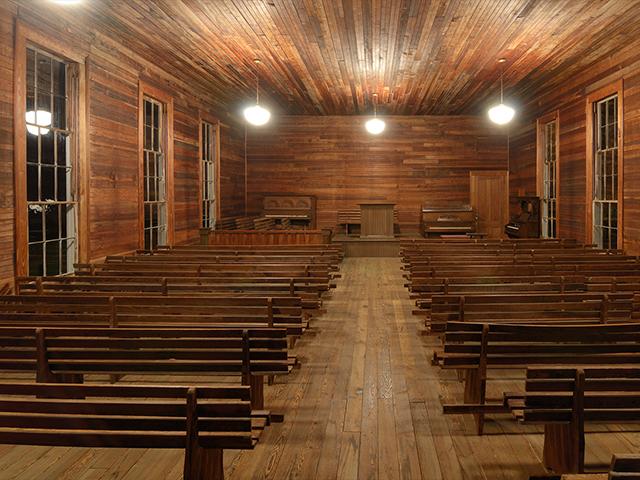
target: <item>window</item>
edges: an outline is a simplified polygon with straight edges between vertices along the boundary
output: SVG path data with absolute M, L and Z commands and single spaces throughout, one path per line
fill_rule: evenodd
M 201 179 L 202 183 L 201 187 L 202 195 L 202 228 L 214 228 L 216 217 L 216 178 L 217 173 L 216 164 L 218 152 L 217 147 L 217 129 L 210 123 L 203 121 L 201 123 Z
M 592 207 L 593 215 L 593 240 L 600 248 L 615 249 L 618 245 L 618 121 L 618 95 L 614 94 L 594 103 L 593 117 L 594 121 L 593 164 L 593 203 Z
M 73 78 L 77 67 L 29 45 L 26 50 L 26 198 L 28 275 L 56 275 L 71 272 L 77 257 L 77 211 L 75 162 L 73 158 L 74 121 L 72 104 Z
M 148 250 L 167 243 L 168 218 L 167 212 L 166 177 L 166 166 L 164 150 L 164 113 L 163 104 L 145 96 L 143 101 L 144 119 L 144 131 L 143 162 L 144 176 L 143 180 L 144 196 L 143 200 L 144 210 L 144 248 Z
M 557 212 L 557 147 L 556 143 L 557 139 L 557 121 L 553 120 L 543 125 L 543 137 L 542 141 L 543 145 L 541 208 L 542 208 L 542 238 L 556 238 Z

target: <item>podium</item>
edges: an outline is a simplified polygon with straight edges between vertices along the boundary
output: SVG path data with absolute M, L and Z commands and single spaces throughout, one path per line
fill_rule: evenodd
M 394 203 L 380 202 L 368 202 L 366 203 L 360 203 L 361 217 L 361 238 L 394 238 Z

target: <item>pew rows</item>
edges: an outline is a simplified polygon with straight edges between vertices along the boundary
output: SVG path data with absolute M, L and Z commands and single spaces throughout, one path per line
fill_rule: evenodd
M 253 449 L 258 441 L 261 431 L 269 422 L 269 418 L 251 409 L 248 387 L 198 387 L 141 385 L 137 386 L 107 385 L 76 385 L 13 383 L 2 382 L 0 388 L 0 443 L 14 445 L 56 446 L 94 448 L 158 448 L 185 449 L 183 476 L 184 480 L 224 480 L 223 453 L 224 449 Z
M 259 264 L 200 264 L 196 263 L 184 264 L 170 262 L 128 263 L 114 263 L 74 264 L 76 274 L 85 274 L 96 275 L 102 272 L 124 272 L 128 271 L 145 272 L 166 272 L 181 271 L 186 275 L 205 276 L 209 275 L 248 276 L 298 277 L 320 277 L 325 278 L 329 281 L 340 277 L 339 273 L 331 271 L 326 265 L 312 264 L 275 264 L 271 265 Z
M 0 296 L 0 324 L 10 325 L 75 326 L 129 327 L 204 328 L 224 327 L 247 328 L 284 328 L 293 340 L 301 335 L 307 327 L 307 322 L 303 320 L 303 311 L 300 299 L 296 297 L 186 297 L 61 295 L 44 296 L 39 295 Z
M 619 365 L 640 364 L 640 323 L 600 325 L 515 325 L 509 324 L 448 322 L 442 351 L 434 351 L 433 363 L 445 369 L 454 369 L 464 374 L 464 393 L 463 404 L 444 404 L 443 409 L 446 414 L 472 413 L 475 417 L 478 434 L 482 434 L 485 413 L 505 412 L 505 404 L 486 403 L 486 385 L 489 369 L 521 369 L 538 365 L 572 365 L 581 364 L 598 365 L 611 364 Z
M 222 377 L 239 376 L 243 385 L 251 386 L 251 405 L 255 410 L 264 409 L 264 376 L 287 375 L 297 363 L 288 354 L 286 332 L 282 329 L 249 329 L 227 328 L 210 329 L 112 328 L 54 328 L 32 327 L 0 327 L 0 370 L 15 372 L 35 372 L 35 381 L 47 383 L 83 383 L 84 375 L 107 374 L 112 378 L 124 375 L 201 375 Z
M 431 312 L 425 319 L 425 325 L 433 332 L 443 332 L 448 321 L 473 322 L 510 323 L 514 324 L 533 323 L 537 324 L 546 323 L 579 324 L 632 322 L 635 304 L 633 293 L 620 293 L 614 294 L 586 292 L 560 294 L 542 293 L 534 295 L 525 294 L 471 295 L 435 295 L 431 297 Z
M 583 473 L 585 465 L 585 425 L 589 423 L 612 424 L 639 423 L 640 419 L 640 365 L 626 366 L 609 366 L 586 365 L 580 366 L 578 362 L 574 362 L 574 366 L 528 367 L 524 394 L 517 394 L 506 393 L 504 403 L 521 423 L 528 424 L 544 425 L 544 436 L 543 459 L 544 465 L 556 473 Z
M 321 313 L 322 301 L 317 287 L 310 286 L 306 287 L 297 285 L 293 282 L 273 283 L 269 284 L 253 283 L 239 283 L 223 282 L 212 284 L 204 284 L 203 280 L 195 279 L 191 282 L 176 283 L 173 278 L 140 277 L 116 277 L 65 276 L 61 277 L 16 277 L 16 293 L 25 295 L 32 294 L 42 295 L 61 294 L 80 294 L 124 296 L 124 295 L 185 296 L 203 298 L 223 295 L 227 297 L 234 296 L 241 298 L 249 298 L 253 296 L 263 297 L 267 296 L 276 297 L 299 297 L 302 301 L 302 306 L 308 316 Z
M 299 255 L 282 255 L 254 256 L 248 255 L 244 256 L 226 255 L 191 255 L 185 254 L 157 255 L 152 255 L 107 256 L 104 263 L 121 262 L 137 262 L 141 263 L 150 262 L 176 263 L 187 264 L 216 264 L 220 265 L 249 264 L 265 265 L 298 264 L 313 264 L 326 265 L 330 270 L 335 271 L 339 270 L 337 263 L 332 261 L 330 258 L 321 256 Z

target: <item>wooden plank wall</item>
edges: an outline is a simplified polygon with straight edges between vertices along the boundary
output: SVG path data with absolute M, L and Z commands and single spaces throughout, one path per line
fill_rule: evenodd
M 624 134 L 624 249 L 633 254 L 640 254 L 640 40 L 633 43 L 626 43 L 604 60 L 592 63 L 578 75 L 558 85 L 552 84 L 541 87 L 522 107 L 510 137 L 511 194 L 536 194 L 536 118 L 554 110 L 559 110 L 560 137 L 559 154 L 560 187 L 559 192 L 559 236 L 590 241 L 585 230 L 586 178 L 586 98 L 592 92 L 623 78 Z
M 48 35 L 55 35 L 71 45 L 87 51 L 89 121 L 90 203 L 89 256 L 92 260 L 138 248 L 137 216 L 138 212 L 138 133 L 138 83 L 141 78 L 174 96 L 175 208 L 175 243 L 197 242 L 200 223 L 198 207 L 198 127 L 200 109 L 221 120 L 221 204 L 223 216 L 244 215 L 244 125 L 229 113 L 227 106 L 216 104 L 207 92 L 199 91 L 180 80 L 180 72 L 168 72 L 157 69 L 152 60 L 142 58 L 115 40 L 90 30 L 90 26 L 70 25 L 48 15 L 39 16 L 33 11 L 14 8 L 11 2 L 0 2 L 0 181 L 0 283 L 14 274 L 13 226 L 14 222 L 13 199 L 13 32 L 16 16 L 25 24 Z
M 387 128 L 381 136 L 372 136 L 364 130 L 365 117 L 347 116 L 291 116 L 277 118 L 267 127 L 250 129 L 248 135 L 248 205 L 251 213 L 260 213 L 263 196 L 287 193 L 317 196 L 318 228 L 336 227 L 338 209 L 356 207 L 359 202 L 381 200 L 397 203 L 401 233 L 418 233 L 420 205 L 424 203 L 445 204 L 449 202 L 469 202 L 469 171 L 474 170 L 488 170 L 507 169 L 507 137 L 500 129 L 490 126 L 484 117 L 455 116 L 385 117 Z
M 13 262 L 14 217 L 13 206 L 14 201 L 13 182 L 13 55 L 14 24 L 13 17 L 17 9 L 11 4 L 4 2 L 0 2 L 0 155 L 0 289 L 4 280 L 11 277 L 14 271 Z

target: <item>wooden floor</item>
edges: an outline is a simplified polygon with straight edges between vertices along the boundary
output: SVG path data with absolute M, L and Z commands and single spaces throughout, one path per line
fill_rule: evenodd
M 225 458 L 227 478 L 370 479 L 526 479 L 531 475 L 545 474 L 540 462 L 542 443 L 541 429 L 534 427 L 525 429 L 505 416 L 488 420 L 484 437 L 476 437 L 471 418 L 441 415 L 441 399 L 460 400 L 461 386 L 454 375 L 431 366 L 429 359 L 437 339 L 419 334 L 419 319 L 411 315 L 412 305 L 403 286 L 399 260 L 395 258 L 347 258 L 342 266 L 343 277 L 327 302 L 327 313 L 315 322 L 295 348 L 303 367 L 266 390 L 266 403 L 271 410 L 285 413 L 285 422 L 269 428 L 254 451 L 228 452 Z M 181 479 L 183 453 L 175 450 L 135 450 L 0 446 L 0 479 L 118 479 Z M 620 427 L 614 432 L 587 435 L 587 462 L 592 465 L 607 465 L 612 452 L 640 452 L 640 434 Z M 502 381 L 491 383 L 490 396 L 519 387 L 522 374 L 506 372 Z

